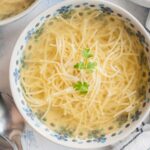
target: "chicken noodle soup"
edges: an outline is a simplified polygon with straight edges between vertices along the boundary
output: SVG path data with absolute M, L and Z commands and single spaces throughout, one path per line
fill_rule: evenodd
M 21 68 L 21 83 L 24 90 L 24 96 L 29 105 L 38 118 L 46 124 L 51 129 L 62 134 L 83 139 L 97 137 L 104 134 L 108 134 L 113 132 L 131 120 L 135 115 L 145 99 L 148 76 L 148 66 L 146 57 L 144 51 L 144 47 L 139 40 L 134 31 L 130 26 L 117 16 L 103 13 L 98 10 L 86 9 L 81 8 L 76 11 L 71 11 L 47 20 L 33 35 L 28 42 L 25 50 L 23 64 Z
M 18 14 L 28 8 L 35 0 L 0 0 L 0 20 L 2 20 L 8 18 L 12 16 L 14 16 Z

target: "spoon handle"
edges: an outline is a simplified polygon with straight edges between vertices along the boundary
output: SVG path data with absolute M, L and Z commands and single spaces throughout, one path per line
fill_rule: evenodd
M 2 135 L 0 135 L 0 150 L 5 150 L 3 149 L 8 150 L 16 150 L 16 148 L 15 144 L 11 142 L 8 138 Z
M 15 150 L 23 150 L 21 140 L 21 133 L 23 133 L 19 130 L 14 130 L 10 133 L 9 138 L 14 144 L 15 144 L 17 149 Z

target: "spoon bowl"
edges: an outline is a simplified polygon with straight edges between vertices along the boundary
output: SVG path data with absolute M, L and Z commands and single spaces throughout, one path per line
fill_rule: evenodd
M 24 120 L 18 111 L 12 100 L 12 98 L 7 94 L 2 93 L 0 92 L 0 125 L 0 143 L 3 143 L 3 147 L 5 147 L 9 145 L 9 144 L 14 148 L 16 147 L 17 150 L 22 150 L 21 141 L 21 134 L 24 129 Z

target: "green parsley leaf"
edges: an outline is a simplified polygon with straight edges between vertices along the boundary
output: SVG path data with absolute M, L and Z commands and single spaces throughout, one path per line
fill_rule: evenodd
M 82 62 L 76 64 L 75 63 L 74 68 L 79 69 L 85 69 L 85 64 Z
M 91 70 L 89 71 L 93 71 L 95 68 L 97 64 L 96 62 L 88 62 L 87 67 L 86 65 L 86 69 Z
M 82 62 L 76 64 L 75 63 L 74 68 L 79 69 L 86 69 L 90 71 L 93 71 L 95 68 L 97 64 L 96 62 L 89 62 L 86 64 Z
M 83 57 L 87 59 L 91 57 L 92 57 L 94 56 L 90 53 L 90 49 L 89 48 L 85 48 L 87 49 L 84 49 L 82 53 Z
M 79 81 L 75 84 L 73 85 L 75 86 L 73 86 L 75 90 L 81 92 L 79 93 L 86 94 L 88 92 L 88 88 L 89 86 L 87 82 L 83 82 Z

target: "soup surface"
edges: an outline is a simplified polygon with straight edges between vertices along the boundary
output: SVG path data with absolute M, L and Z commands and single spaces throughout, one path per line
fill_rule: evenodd
M 50 128 L 55 131 L 69 136 L 83 138 L 81 139 L 99 137 L 100 135 L 112 133 L 116 130 L 132 120 L 138 112 L 146 96 L 146 92 L 148 76 L 148 66 L 147 59 L 144 52 L 144 47 L 139 40 L 134 30 L 124 21 L 119 16 L 113 15 L 105 14 L 95 9 L 87 9 L 81 8 L 76 11 L 71 11 L 47 20 L 33 35 L 27 44 L 24 55 L 23 64 L 21 68 L 21 83 L 24 90 L 24 96 L 27 102 L 35 114 Z
M 0 0 L 0 20 L 2 20 L 8 18 L 12 16 L 14 16 L 18 14 L 29 7 L 35 0 Z

